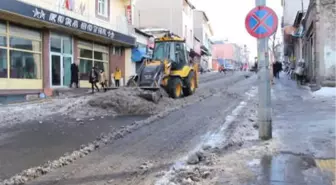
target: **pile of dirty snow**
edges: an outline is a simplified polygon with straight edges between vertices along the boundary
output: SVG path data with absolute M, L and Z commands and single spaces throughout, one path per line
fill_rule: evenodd
M 103 94 L 100 94 L 91 99 L 87 102 L 88 106 L 91 107 L 104 110 L 111 110 L 117 114 L 122 115 L 153 115 L 171 108 L 178 107 L 203 97 L 206 97 L 214 93 L 212 89 L 208 89 L 203 91 L 199 91 L 195 94 L 191 96 L 183 98 L 177 99 L 173 99 L 166 96 L 162 97 L 158 103 L 156 103 L 147 100 L 141 97 L 140 94 L 145 92 L 142 89 L 136 88 L 125 87 L 115 90 L 109 91 Z
M 144 99 L 139 96 L 143 91 L 138 88 L 121 88 L 116 90 L 110 91 L 99 95 L 89 101 L 88 100 L 88 105 L 92 107 L 104 109 L 108 110 L 110 109 L 114 111 L 119 114 L 128 115 L 126 114 L 137 115 L 142 115 L 146 114 L 150 115 L 161 111 L 165 108 L 161 106 L 162 102 L 156 104 L 150 101 Z
M 313 96 L 318 97 L 336 97 L 336 88 L 330 87 L 324 87 L 319 90 L 314 92 L 313 91 Z

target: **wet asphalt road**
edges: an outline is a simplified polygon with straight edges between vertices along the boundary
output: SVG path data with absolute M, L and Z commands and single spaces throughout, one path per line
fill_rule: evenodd
M 235 73 L 219 80 L 203 83 L 199 88 L 209 88 L 222 89 L 225 93 L 213 96 L 205 100 L 171 113 L 169 116 L 143 127 L 136 131 L 92 153 L 84 158 L 80 159 L 69 165 L 48 174 L 29 183 L 29 185 L 66 185 L 105 185 L 109 180 L 109 184 L 138 185 L 145 185 L 152 184 L 151 180 L 157 171 L 167 170 L 176 160 L 185 155 L 197 145 L 208 133 L 218 129 L 223 123 L 226 116 L 230 115 L 233 109 L 244 99 L 245 93 L 255 84 L 256 76 L 246 79 L 244 73 Z M 139 173 L 139 167 L 145 162 L 151 163 L 151 171 L 144 174 Z M 227 92 L 233 93 L 235 95 L 228 95 Z
M 86 144 L 92 141 L 101 134 L 130 124 L 137 120 L 143 120 L 149 116 L 127 116 L 115 118 L 107 117 L 96 117 L 95 120 L 88 120 L 78 121 L 71 119 L 67 119 L 60 115 L 53 115 L 42 122 L 36 121 L 29 121 L 23 124 L 19 124 L 9 128 L 0 128 L 0 179 L 6 179 L 25 169 L 37 166 L 56 159 L 68 152 L 78 149 L 82 144 Z M 206 73 L 201 75 L 200 81 L 201 87 L 206 85 L 215 80 L 228 77 L 232 75 L 225 75 L 217 73 Z
M 106 131 L 128 125 L 137 120 L 145 119 L 147 116 L 132 116 L 114 118 L 108 117 L 101 118 L 99 117 L 92 121 L 86 120 L 83 122 L 79 122 L 71 119 L 67 119 L 60 115 L 56 115 L 40 123 L 37 121 L 30 121 L 24 124 L 17 125 L 13 127 L 0 130 L 0 178 L 7 178 L 25 169 L 43 164 L 49 160 L 54 160 L 66 153 L 78 149 L 80 145 L 88 143 L 94 140 L 98 136 Z

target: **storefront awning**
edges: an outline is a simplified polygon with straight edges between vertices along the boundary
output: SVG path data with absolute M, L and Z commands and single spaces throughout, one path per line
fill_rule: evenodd
M 1 0 L 0 7 L 0 11 L 23 17 L 50 25 L 54 26 L 58 26 L 65 29 L 80 33 L 87 34 L 100 37 L 105 39 L 105 41 L 118 42 L 126 45 L 133 46 L 135 45 L 136 40 L 134 37 L 112 30 L 71 17 L 58 13 L 36 6 L 32 5 L 16 0 Z
M 144 47 L 138 47 L 136 48 L 132 48 L 132 56 L 131 58 L 133 62 L 141 62 L 143 58 L 151 58 L 149 57 L 151 56 L 147 55 L 147 51 L 145 50 L 148 50 Z

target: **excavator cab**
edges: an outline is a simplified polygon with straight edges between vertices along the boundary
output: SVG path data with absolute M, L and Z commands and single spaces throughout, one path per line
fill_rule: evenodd
M 154 48 L 152 61 L 160 61 L 164 63 L 166 60 L 166 63 L 170 64 L 171 68 L 169 69 L 174 70 L 179 70 L 183 69 L 184 66 L 188 65 L 188 60 L 186 48 L 185 43 L 182 41 L 176 40 L 178 41 L 173 40 L 175 41 L 157 41 Z

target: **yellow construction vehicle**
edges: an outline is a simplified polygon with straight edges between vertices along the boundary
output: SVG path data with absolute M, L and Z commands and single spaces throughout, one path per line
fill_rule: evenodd
M 163 95 L 163 93 L 167 93 L 171 98 L 179 98 L 183 96 L 188 96 L 193 94 L 198 86 L 198 63 L 190 61 L 187 51 L 185 40 L 171 33 L 166 33 L 165 35 L 159 38 L 155 39 L 155 44 L 152 58 L 144 62 L 138 71 L 137 74 L 130 79 L 127 84 L 130 86 L 137 86 L 146 91 L 141 96 L 148 100 L 158 102 Z

